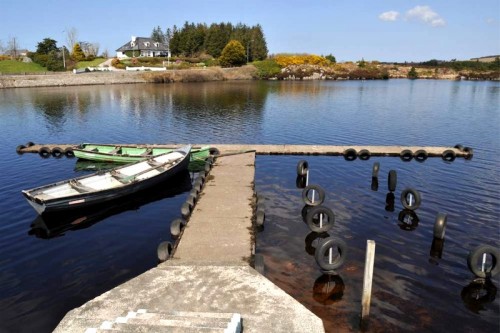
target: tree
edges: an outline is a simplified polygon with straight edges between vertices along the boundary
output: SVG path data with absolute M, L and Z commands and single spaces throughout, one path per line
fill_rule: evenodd
M 82 50 L 79 43 L 76 43 L 73 48 L 71 56 L 72 57 L 74 61 L 81 61 L 85 59 L 85 55 Z
M 263 31 L 261 26 L 258 23 L 256 26 L 251 28 L 251 32 L 250 57 L 250 61 L 264 60 L 267 58 L 268 52 L 267 46 Z
M 57 41 L 50 38 L 46 38 L 42 40 L 44 41 L 38 43 L 37 45 L 37 49 L 36 53 L 40 55 L 43 54 L 47 55 L 52 51 L 57 51 L 58 49 L 57 45 Z
M 155 27 L 152 32 L 150 37 L 153 41 L 163 43 L 165 42 L 165 35 L 164 35 L 162 30 L 161 30 L 160 26 Z
M 336 58 L 331 54 L 328 55 L 324 57 L 332 63 L 335 64 L 336 62 Z
M 366 67 L 366 62 L 363 57 L 362 60 L 358 62 L 358 67 L 362 68 Z
M 72 27 L 70 28 L 65 30 L 66 32 L 66 38 L 67 46 L 69 49 L 73 49 L 74 45 L 77 43 L 78 37 L 78 33 L 76 28 Z
M 237 66 L 245 64 L 246 60 L 246 54 L 245 49 L 240 42 L 235 40 L 231 40 L 224 48 L 219 59 L 221 65 L 225 67 Z
M 16 37 L 10 37 L 8 42 L 7 49 L 7 50 L 11 57 L 13 59 L 17 58 L 18 54 L 19 45 Z
M 408 78 L 411 79 L 417 79 L 418 77 L 418 73 L 416 71 L 415 67 L 411 67 L 410 71 L 408 73 Z

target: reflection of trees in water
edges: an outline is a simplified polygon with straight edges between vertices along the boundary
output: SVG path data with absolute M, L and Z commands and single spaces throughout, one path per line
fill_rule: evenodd
M 50 129 L 54 129 L 58 130 L 62 129 L 66 121 L 72 117 L 85 114 L 90 110 L 91 105 L 99 104 L 95 88 L 91 90 L 87 90 L 68 88 L 64 88 L 54 91 L 46 91 L 40 94 L 34 93 L 32 96 L 32 103 L 36 111 L 40 112 L 46 120 L 46 126 Z
M 264 107 L 266 98 L 268 91 L 268 86 L 263 84 L 252 82 L 234 82 L 226 83 L 199 83 L 173 85 L 171 90 L 173 94 L 173 98 L 174 116 L 185 116 L 189 119 L 197 119 L 201 117 L 213 116 L 226 118 L 231 115 L 237 115 L 239 119 L 247 116 L 260 115 Z

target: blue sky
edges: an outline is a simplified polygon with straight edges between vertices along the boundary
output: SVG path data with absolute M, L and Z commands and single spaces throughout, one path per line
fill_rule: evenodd
M 110 54 L 130 39 L 131 35 L 146 37 L 150 35 L 153 28 L 158 25 L 164 29 L 173 25 L 182 26 L 185 21 L 198 23 L 239 22 L 249 25 L 260 24 L 263 28 L 270 53 L 309 53 L 322 55 L 333 54 L 340 61 L 372 60 L 387 61 L 422 61 L 432 59 L 450 60 L 455 58 L 461 60 L 475 57 L 500 54 L 500 0 L 427 0 L 382 0 L 378 1 L 318 0 L 303 1 L 291 0 L 283 1 L 263 0 L 241 1 L 237 0 L 141 1 L 116 1 L 2 0 L 0 7 L 0 40 L 5 47 L 11 37 L 16 37 L 20 47 L 35 51 L 37 43 L 47 37 L 53 38 L 60 43 L 66 40 L 64 30 L 76 28 L 79 40 L 99 43 L 101 52 L 107 49 Z

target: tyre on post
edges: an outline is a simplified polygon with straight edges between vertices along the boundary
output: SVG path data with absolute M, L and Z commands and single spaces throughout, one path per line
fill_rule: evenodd
M 402 191 L 400 199 L 402 204 L 404 208 L 410 210 L 414 210 L 418 209 L 421 204 L 421 197 L 420 193 L 416 190 L 411 188 L 408 188 Z
M 325 192 L 321 186 L 317 185 L 307 185 L 302 192 L 302 198 L 305 204 L 311 206 L 317 206 L 323 203 L 325 199 Z
M 395 170 L 390 170 L 388 176 L 388 189 L 390 192 L 394 192 L 396 190 L 397 180 L 397 174 Z
M 498 261 L 500 258 L 500 251 L 495 247 L 488 245 L 480 245 L 474 249 L 470 252 L 467 258 L 467 264 L 472 273 L 478 277 L 483 278 L 492 277 L 496 275 L 500 272 L 500 266 L 498 265 Z M 490 260 L 488 260 L 488 255 L 490 256 Z
M 436 217 L 434 226 L 433 233 L 434 238 L 440 239 L 444 239 L 445 235 L 447 220 L 447 214 L 443 213 L 438 213 Z
M 339 268 L 345 263 L 347 252 L 347 246 L 344 241 L 330 237 L 325 239 L 324 239 L 319 243 L 315 253 L 315 259 L 320 268 L 325 271 L 332 271 Z
M 307 175 L 308 169 L 308 162 L 305 160 L 300 160 L 297 164 L 297 176 L 301 177 L 305 177 Z
M 307 213 L 306 218 L 306 222 L 309 227 L 311 231 L 319 233 L 326 232 L 332 228 L 334 224 L 335 220 L 335 216 L 333 212 L 330 208 L 319 205 L 311 208 Z
M 167 241 L 165 241 L 160 243 L 157 249 L 157 256 L 160 262 L 164 262 L 165 261 L 169 258 L 172 253 L 173 247 L 171 243 Z

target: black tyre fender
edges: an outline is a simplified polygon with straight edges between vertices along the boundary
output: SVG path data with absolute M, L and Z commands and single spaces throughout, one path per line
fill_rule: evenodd
M 434 238 L 440 239 L 444 239 L 445 235 L 447 220 L 447 214 L 443 213 L 438 213 L 436 217 L 434 226 L 433 233 Z
M 41 147 L 38 152 L 39 155 L 43 158 L 48 158 L 51 154 L 51 150 L 47 147 Z
M 35 143 L 30 141 L 25 144 L 26 147 L 30 147 L 34 145 L 35 145 Z
M 469 147 L 465 147 L 463 150 L 463 152 L 467 153 L 467 155 L 465 157 L 466 160 L 471 160 L 473 157 L 473 149 Z
M 264 224 L 265 220 L 265 213 L 263 209 L 258 209 L 256 213 L 256 225 L 258 226 L 262 226 Z
M 407 162 L 411 161 L 413 157 L 413 153 L 412 151 L 408 149 L 405 149 L 400 152 L 400 159 L 403 161 Z
M 371 190 L 374 191 L 378 191 L 379 184 L 378 179 L 377 177 L 372 177 L 371 186 Z
M 75 157 L 75 155 L 72 147 L 67 147 L 64 151 L 65 156 L 69 158 L 71 158 Z
M 56 158 L 60 158 L 62 157 L 64 153 L 62 149 L 59 147 L 56 147 L 52 148 L 51 152 L 52 156 Z
M 254 269 L 262 275 L 266 274 L 265 273 L 265 267 L 264 258 L 262 254 L 255 254 L 254 259 Z
M 183 219 L 177 218 L 172 221 L 170 225 L 170 232 L 173 238 L 176 238 L 180 235 L 181 231 L 185 224 L 185 222 Z
M 387 211 L 393 212 L 395 209 L 395 196 L 393 192 L 388 192 L 386 196 L 385 209 Z
M 343 153 L 344 158 L 348 161 L 352 161 L 356 159 L 357 157 L 357 153 L 355 149 L 353 148 L 347 148 Z
M 394 170 L 390 170 L 388 176 L 388 189 L 390 192 L 394 192 L 396 190 L 397 182 L 397 172 Z
M 187 220 L 189 217 L 191 213 L 192 209 L 192 205 L 187 201 L 186 202 L 185 201 L 181 207 L 181 216 L 185 219 Z
M 196 193 L 191 193 L 191 191 L 188 195 L 188 201 L 191 202 L 193 207 L 196 205 L 198 197 Z
M 297 176 L 296 181 L 296 186 L 298 189 L 302 189 L 306 187 L 307 178 L 304 176 Z
M 378 162 L 374 162 L 372 169 L 372 178 L 378 178 L 378 176 L 380 168 L 380 163 Z
M 307 185 L 302 192 L 302 198 L 305 204 L 311 206 L 316 206 L 320 205 L 324 202 L 325 198 L 325 192 L 321 186 L 317 185 Z M 311 197 L 310 199 L 308 194 L 312 192 L 317 194 L 317 198 L 316 200 L 316 195 L 314 195 L 314 202 Z
M 300 160 L 297 164 L 297 176 L 302 177 L 306 176 L 308 171 L 308 162 L 305 160 Z
M 170 256 L 172 252 L 173 248 L 172 244 L 170 242 L 166 241 L 160 243 L 157 249 L 157 255 L 160 262 L 163 262 L 167 260 Z
M 459 150 L 462 151 L 464 150 L 464 146 L 460 144 L 458 144 L 454 146 L 454 148 Z
M 357 154 L 360 160 L 369 160 L 371 156 L 371 155 L 370 151 L 366 149 L 363 149 L 359 151 L 358 154 Z
M 27 147 L 24 145 L 18 145 L 16 148 L 16 153 L 21 154 L 23 154 L 23 151 L 21 151 Z
M 347 246 L 345 242 L 339 239 L 337 239 L 330 237 L 323 240 L 319 243 L 315 253 L 315 260 L 322 270 L 327 271 L 331 271 L 336 269 L 342 266 L 346 260 L 347 250 Z M 334 258 L 330 263 L 328 256 L 330 248 L 336 248 L 339 255 Z
M 453 150 L 449 149 L 444 151 L 443 151 L 441 156 L 444 161 L 450 162 L 454 161 L 456 157 L 456 153 Z
M 319 205 L 312 208 L 307 212 L 306 218 L 306 222 L 309 227 L 311 231 L 319 233 L 326 232 L 332 228 L 334 224 L 335 220 L 335 216 L 333 212 L 330 208 L 323 206 Z M 320 228 L 320 221 L 322 221 L 322 225 Z
M 411 188 L 408 188 L 402 191 L 400 199 L 402 204 L 404 208 L 410 210 L 414 210 L 418 209 L 421 204 L 421 197 L 420 193 L 416 190 Z M 411 198 L 412 196 L 413 198 L 413 202 L 410 202 Z
M 219 149 L 215 148 L 216 147 L 213 147 L 209 148 L 209 151 L 210 155 L 216 156 L 220 155 L 220 153 Z
M 204 170 L 207 175 L 211 170 L 212 166 L 213 165 L 209 162 L 206 162 L 205 165 Z
M 426 150 L 420 149 L 421 150 L 417 150 L 414 154 L 414 157 L 416 161 L 420 162 L 424 162 L 428 158 L 428 154 Z
M 488 245 L 480 245 L 474 249 L 470 252 L 467 258 L 467 263 L 468 267 L 474 275 L 481 278 L 492 277 L 496 275 L 500 272 L 500 265 L 498 265 L 498 261 L 500 258 L 500 251 L 495 247 Z M 480 266 L 477 265 L 479 261 L 485 253 L 492 255 L 492 268 L 488 271 L 482 271 Z

